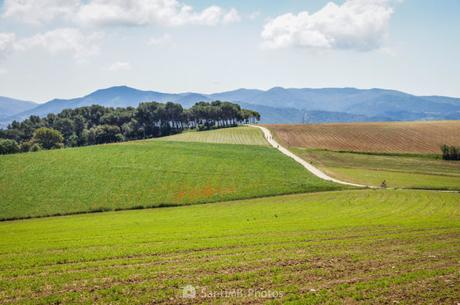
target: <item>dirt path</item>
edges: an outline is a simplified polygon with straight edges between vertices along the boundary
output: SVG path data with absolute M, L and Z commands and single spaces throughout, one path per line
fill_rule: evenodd
M 252 127 L 261 129 L 263 133 L 265 138 L 270 144 L 272 146 L 287 156 L 293 159 L 304 167 L 313 174 L 321 179 L 333 182 L 340 184 L 358 187 L 377 188 L 372 186 L 357 184 L 347 182 L 336 179 L 329 176 L 319 169 L 291 152 L 286 148 L 280 145 L 277 141 L 273 139 L 271 132 L 265 127 L 253 125 L 248 125 Z

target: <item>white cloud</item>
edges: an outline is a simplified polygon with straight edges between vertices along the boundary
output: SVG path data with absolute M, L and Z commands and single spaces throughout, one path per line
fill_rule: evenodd
M 0 31 L 0 60 L 7 56 L 8 53 L 14 49 L 15 41 L 16 41 L 16 37 L 14 33 L 1 33 Z
M 162 36 L 156 37 L 152 37 L 147 41 L 147 45 L 152 46 L 164 46 L 171 45 L 173 42 L 172 37 L 168 34 L 163 34 Z
M 188 24 L 195 24 L 211 26 L 217 25 L 223 17 L 224 13 L 223 9 L 217 6 L 211 6 L 205 9 L 201 12 L 194 12 L 192 7 L 188 6 L 184 6 L 180 13 L 175 15 L 172 20 L 174 21 L 170 24 L 168 24 L 168 20 L 159 22 L 165 25 L 173 25 L 174 26 Z
M 1 60 L 7 56 L 14 48 L 15 43 L 16 39 L 16 35 L 13 33 L 1 33 L 0 31 L 0 60 Z
M 241 21 L 241 17 L 236 9 L 232 8 L 223 18 L 223 23 L 227 24 L 232 23 L 236 23 Z
M 128 62 L 116 62 L 109 66 L 108 70 L 113 72 L 122 71 L 127 71 L 132 69 L 132 67 L 130 63 Z
M 227 11 L 218 6 L 210 6 L 201 11 L 196 11 L 190 6 L 176 0 L 91 0 L 87 1 L 75 0 L 5 0 L 3 17 L 14 18 L 20 21 L 28 23 L 44 23 L 56 19 L 63 19 L 68 21 L 85 25 L 142 25 L 157 24 L 167 26 L 177 26 L 191 24 L 207 25 L 211 26 L 223 23 L 228 23 L 237 22 L 241 20 L 237 11 L 233 9 Z
M 99 32 L 88 34 L 82 32 L 78 29 L 72 28 L 62 28 L 42 33 L 40 33 L 28 38 L 23 39 L 17 42 L 16 47 L 17 49 L 24 50 L 34 48 L 41 48 L 53 54 L 61 52 L 70 52 L 77 60 L 81 60 L 89 56 L 95 55 L 99 53 L 99 43 L 103 36 L 103 34 Z
M 215 25 L 227 22 L 235 22 L 238 16 L 238 12 L 233 9 L 228 12 L 218 6 L 211 6 L 200 12 L 195 11 L 192 7 L 180 2 L 176 0 L 92 0 L 80 7 L 77 17 L 79 21 L 85 24 L 108 25 L 139 25 L 158 24 L 168 26 L 178 26 L 188 24 Z
M 14 18 L 23 22 L 36 24 L 45 22 L 53 19 L 60 18 L 66 19 L 71 17 L 78 9 L 80 5 L 80 0 L 5 0 L 4 5 L 4 12 L 3 16 L 6 17 Z
M 8 70 L 4 69 L 5 68 L 0 68 L 0 75 L 3 75 L 8 73 Z
M 347 0 L 341 6 L 331 2 L 315 13 L 311 14 L 306 11 L 298 13 L 297 15 L 290 13 L 279 16 L 265 24 L 262 34 L 265 47 L 270 48 L 302 47 L 324 49 L 351 49 L 363 51 L 367 51 L 379 48 L 382 44 L 387 33 L 388 24 L 393 11 L 388 1 L 384 0 Z

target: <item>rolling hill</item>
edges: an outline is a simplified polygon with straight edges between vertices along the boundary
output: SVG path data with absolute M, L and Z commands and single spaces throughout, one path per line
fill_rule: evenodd
M 188 107 L 201 100 L 208 100 L 207 97 L 197 94 L 192 93 L 174 94 L 163 93 L 152 91 L 145 91 L 132 88 L 125 86 L 119 86 L 98 90 L 83 97 L 71 99 L 54 99 L 46 103 L 40 104 L 32 109 L 10 115 L 8 120 L 21 120 L 33 115 L 44 116 L 50 113 L 57 113 L 67 108 L 75 108 L 97 104 L 108 107 L 126 107 L 130 106 L 135 107 L 141 102 L 153 101 L 162 102 L 172 101 L 181 103 L 183 106 Z
M 37 105 L 37 104 L 33 102 L 14 99 L 6 97 L 0 96 L 0 120 L 5 119 L 9 116 L 12 116 L 32 109 L 38 106 Z
M 0 120 L 4 124 L 14 120 L 21 120 L 31 115 L 42 115 L 59 112 L 66 108 L 73 108 L 95 104 L 112 107 L 119 107 L 134 106 L 143 101 L 155 101 L 162 102 L 171 101 L 181 103 L 185 108 L 199 101 L 224 100 L 235 102 L 260 112 L 262 116 L 262 123 L 290 123 L 357 122 L 382 121 L 427 120 L 460 119 L 460 99 L 456 98 L 437 96 L 417 96 L 393 90 L 377 89 L 370 89 L 366 90 L 351 88 L 300 89 L 276 87 L 269 90 L 243 89 L 212 94 L 188 93 L 182 93 L 178 94 L 139 90 L 125 86 L 118 86 L 99 90 L 82 97 L 71 99 L 55 99 L 31 109 L 19 112 L 7 110 L 0 112 L 4 118 Z
M 280 87 L 276 87 L 266 91 L 258 90 L 239 90 L 210 95 L 211 97 L 221 99 L 228 99 L 238 102 L 245 102 L 253 104 L 274 107 L 278 107 L 300 109 L 310 111 L 315 110 L 320 111 L 337 112 L 369 116 L 387 116 L 388 118 L 398 120 L 403 118 L 408 113 L 429 115 L 444 114 L 460 111 L 460 99 L 456 98 L 440 97 L 420 97 L 393 90 L 377 89 L 362 90 L 353 88 L 297 89 L 288 89 Z
M 0 156 L 0 218 L 7 219 L 106 211 L 102 213 L 5 221 L 0 221 L 0 288 L 0 303 L 11 304 L 151 304 L 251 303 L 298 304 L 451 303 L 457 301 L 458 285 L 460 194 L 454 193 L 411 190 L 352 190 L 317 179 L 293 161 L 272 148 L 264 146 L 259 130 L 243 127 L 202 132 L 191 132 L 160 139 Z M 184 299 L 182 293 L 184 285 L 192 285 L 198 289 L 195 299 Z M 391 160 L 383 164 L 392 172 L 401 172 Z M 222 295 L 222 291 L 242 291 L 243 297 Z M 363 163 L 347 155 L 347 162 Z M 137 210 L 146 207 L 172 207 Z M 342 166 L 346 163 L 331 157 Z M 446 172 L 456 170 L 446 166 Z M 414 181 L 420 176 L 412 175 Z
M 0 219 L 5 219 L 99 211 L 191 204 L 293 193 L 342 189 L 339 185 L 324 181 L 310 174 L 294 161 L 282 155 L 274 149 L 260 145 L 250 145 L 195 143 L 171 141 L 146 140 L 111 144 L 0 156 Z M 238 132 L 240 138 L 249 138 L 259 137 L 262 144 L 264 140 L 258 130 L 246 128 Z M 228 138 L 227 142 L 232 142 L 232 133 L 227 130 L 218 137 Z

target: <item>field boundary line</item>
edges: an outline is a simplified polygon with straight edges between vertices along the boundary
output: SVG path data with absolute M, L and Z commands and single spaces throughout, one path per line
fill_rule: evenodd
M 339 180 L 331 177 L 319 169 L 303 159 L 293 153 L 286 148 L 279 144 L 273 137 L 271 131 L 264 127 L 256 125 L 247 125 L 252 127 L 261 129 L 265 138 L 271 146 L 278 150 L 285 155 L 293 159 L 314 175 L 321 179 L 339 184 L 357 187 L 366 188 L 377 188 L 377 187 L 352 183 Z

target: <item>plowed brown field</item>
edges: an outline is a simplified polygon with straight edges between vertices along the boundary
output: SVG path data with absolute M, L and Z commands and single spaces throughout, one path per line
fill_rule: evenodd
M 274 133 L 274 136 L 280 140 L 282 144 L 292 147 L 300 147 L 326 149 L 330 150 L 343 151 L 377 152 L 392 153 L 440 153 L 440 146 L 444 144 L 460 146 L 460 121 L 432 121 L 430 122 L 396 122 L 374 123 L 345 123 L 329 124 L 307 125 L 264 125 Z

